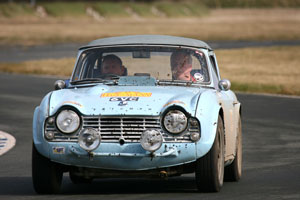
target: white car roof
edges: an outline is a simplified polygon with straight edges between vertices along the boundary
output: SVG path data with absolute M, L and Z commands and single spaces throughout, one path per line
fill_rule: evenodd
M 130 45 L 162 45 L 179 46 L 183 46 L 199 48 L 204 48 L 209 50 L 213 49 L 206 43 L 200 40 L 182 37 L 171 36 L 163 35 L 129 35 L 131 36 L 126 36 L 112 37 L 100 39 L 95 40 L 80 48 L 80 50 L 92 47 L 103 46 L 109 46 Z

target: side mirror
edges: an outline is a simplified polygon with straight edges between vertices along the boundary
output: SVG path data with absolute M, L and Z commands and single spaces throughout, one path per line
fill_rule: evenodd
M 58 90 L 66 88 L 66 85 L 65 81 L 61 80 L 57 80 L 54 84 L 55 91 L 56 90 Z
M 221 80 L 220 80 L 218 84 L 219 88 L 220 89 L 226 91 L 228 91 L 229 90 L 231 86 L 231 82 L 229 80 L 225 79 Z

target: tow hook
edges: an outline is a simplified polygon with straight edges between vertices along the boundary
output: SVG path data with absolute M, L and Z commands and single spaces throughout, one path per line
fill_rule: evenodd
M 163 179 L 168 179 L 168 173 L 167 172 L 163 170 L 164 171 L 160 171 L 159 173 L 159 177 Z
M 89 157 L 89 160 L 92 161 L 93 161 L 94 155 L 94 153 L 89 151 L 88 153 Z

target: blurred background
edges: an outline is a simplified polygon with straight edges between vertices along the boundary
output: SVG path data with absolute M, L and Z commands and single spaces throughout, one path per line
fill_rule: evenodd
M 246 92 L 300 95 L 300 8 L 300 0 L 159 0 L 91 0 L 87 1 L 79 0 L 75 1 L 67 0 L 0 0 L 0 71 L 10 73 L 37 74 L 60 76 L 70 76 L 73 68 L 78 47 L 92 40 L 105 37 L 125 35 L 146 34 L 157 34 L 190 37 L 208 42 L 216 51 L 222 78 L 227 78 L 231 80 L 233 90 Z

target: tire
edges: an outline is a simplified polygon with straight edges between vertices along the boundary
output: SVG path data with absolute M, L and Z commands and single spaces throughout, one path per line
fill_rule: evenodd
M 239 118 L 238 130 L 237 135 L 237 142 L 236 155 L 234 160 L 230 165 L 225 167 L 225 171 L 224 178 L 225 181 L 234 182 L 238 182 L 242 175 L 242 131 L 241 118 Z
M 93 179 L 91 178 L 86 178 L 79 176 L 76 175 L 70 171 L 69 174 L 69 176 L 73 184 L 88 184 L 92 183 Z
M 225 150 L 224 139 L 224 128 L 222 119 L 219 115 L 218 119 L 218 123 L 216 132 L 216 136 L 212 147 L 208 153 L 203 157 L 198 159 L 196 162 L 195 177 L 196 175 L 196 184 L 198 191 L 205 192 L 219 192 L 222 188 L 224 176 L 224 154 Z
M 59 164 L 52 162 L 48 159 L 40 154 L 36 149 L 34 144 L 33 143 L 32 152 L 32 177 L 34 189 L 38 194 L 56 194 L 60 192 L 60 190 L 62 179 L 63 172 L 60 167 Z

